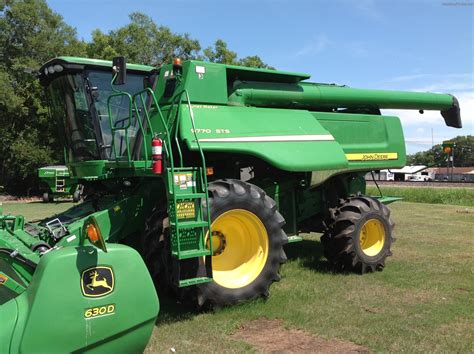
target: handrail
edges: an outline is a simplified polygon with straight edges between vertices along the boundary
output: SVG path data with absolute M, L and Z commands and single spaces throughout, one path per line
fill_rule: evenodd
M 185 94 L 191 121 L 193 135 L 194 135 L 200 155 L 204 173 L 202 174 L 203 178 L 202 183 L 203 192 L 205 191 L 204 189 L 207 185 L 206 168 L 205 157 L 196 132 L 194 114 L 192 108 L 188 91 L 185 88 L 174 97 L 172 101 L 171 108 L 173 107 L 178 97 L 178 111 L 179 114 L 181 104 L 181 95 Z M 179 144 L 178 134 L 180 123 L 180 116 L 178 113 L 178 118 L 177 118 L 176 122 L 172 122 L 176 125 L 174 136 L 177 144 L 178 149 L 180 152 L 180 159 L 181 167 L 183 163 L 181 151 Z
M 169 117 L 172 111 L 174 106 L 177 100 L 178 102 L 178 106 L 176 114 L 177 119 L 176 123 L 176 127 L 174 137 L 178 151 L 178 153 L 180 160 L 180 166 L 183 167 L 183 156 L 181 148 L 178 137 L 179 123 L 179 114 L 180 110 L 181 98 L 183 91 L 181 91 L 174 97 L 171 103 L 170 109 L 168 113 L 168 122 L 170 121 Z M 171 125 L 172 127 L 175 123 L 174 119 Z
M 212 254 L 213 247 L 212 245 L 211 224 L 211 220 L 209 200 L 207 189 L 207 170 L 206 166 L 205 157 L 198 138 L 196 131 L 194 115 L 192 108 L 188 91 L 185 89 L 182 91 L 185 93 L 189 111 L 191 124 L 192 126 L 193 132 L 199 152 L 201 156 L 202 167 L 201 180 L 201 185 L 202 191 L 205 195 L 206 202 L 207 216 L 208 229 L 209 237 L 209 248 Z
M 145 153 L 145 168 L 147 167 L 148 163 L 148 150 L 145 137 L 146 137 L 145 130 L 143 126 L 142 120 L 140 116 L 139 115 L 139 108 L 137 104 L 137 97 L 140 97 L 140 101 L 142 105 L 145 117 L 146 117 L 148 126 L 150 127 L 150 131 L 152 131 L 151 122 L 150 124 L 149 114 L 145 104 L 144 105 L 144 100 L 142 94 L 146 92 L 146 90 L 143 90 L 139 92 L 134 94 L 132 98 L 134 107 L 137 117 L 137 119 L 139 126 L 143 139 L 143 145 Z
M 182 100 L 182 95 L 185 94 L 187 104 L 193 133 L 195 138 L 200 155 L 202 164 L 200 176 L 200 185 L 201 190 L 205 195 L 207 214 L 208 232 L 210 232 L 211 222 L 209 203 L 209 197 L 207 191 L 207 174 L 205 157 L 196 132 L 196 125 L 189 94 L 186 88 L 174 96 L 167 116 L 168 120 L 165 121 L 154 92 L 149 88 L 146 89 L 134 94 L 132 100 L 139 124 L 139 127 L 143 137 L 143 142 L 145 150 L 145 166 L 147 166 L 148 160 L 148 150 L 146 146 L 145 131 L 141 117 L 138 115 L 139 109 L 137 99 L 138 97 L 143 108 L 144 116 L 149 127 L 151 133 L 154 137 L 156 135 L 151 124 L 150 115 L 145 103 L 144 94 L 146 93 L 150 95 L 152 100 L 150 107 L 154 104 L 156 108 L 165 132 L 165 142 L 164 146 L 166 154 L 169 158 L 171 173 L 171 179 L 168 175 L 168 184 L 173 184 L 174 178 L 174 159 L 172 150 L 170 130 L 175 125 L 174 139 L 175 138 L 180 160 L 180 166 L 183 167 L 183 157 L 178 137 L 180 122 L 180 116 Z M 168 124 L 175 104 L 177 104 L 176 120 L 173 120 L 170 126 Z M 176 206 L 177 198 L 171 185 L 168 192 L 172 194 L 174 206 Z M 209 237 L 210 248 L 212 251 L 212 237 Z M 180 249 L 179 245 L 180 241 L 178 236 L 178 249 Z
M 203 168 L 203 174 L 202 174 L 204 182 L 204 186 L 207 186 L 207 175 L 205 157 L 201 146 L 199 140 L 197 136 L 195 124 L 194 115 L 191 105 L 190 99 L 187 90 L 183 90 L 184 94 L 185 92 L 189 111 L 191 124 L 192 126 L 193 132 L 198 149 L 201 156 L 201 160 Z M 203 186 L 203 192 L 205 191 Z M 206 194 L 206 200 L 207 198 L 207 192 Z
M 145 116 L 147 120 L 147 123 L 153 136 L 157 135 L 153 130 L 148 110 L 144 104 L 143 94 L 148 92 L 152 99 L 152 104 L 154 104 L 157 110 L 160 119 L 162 123 L 165 130 L 165 137 L 164 141 L 165 141 L 164 147 L 167 154 L 165 155 L 169 156 L 171 172 L 174 174 L 174 160 L 171 147 L 170 133 L 167 125 L 164 118 L 155 95 L 152 89 L 147 88 L 135 94 L 134 95 L 134 105 L 137 110 L 138 106 L 136 104 L 136 97 L 140 97 L 144 110 Z M 146 144 L 145 137 L 146 136 L 144 133 L 144 144 Z
M 116 162 L 118 159 L 115 143 L 115 132 L 119 130 L 124 130 L 125 134 L 125 141 L 127 148 L 127 152 L 128 162 L 131 163 L 131 158 L 129 141 L 128 136 L 128 130 L 130 126 L 133 112 L 132 107 L 132 97 L 129 93 L 121 91 L 117 91 L 117 92 L 111 95 L 107 99 L 107 104 L 109 123 L 111 128 L 112 138 L 111 136 L 112 141 L 111 143 L 115 158 Z M 120 96 L 124 96 L 128 97 L 130 103 L 129 108 L 128 124 L 124 127 L 116 128 L 112 122 L 112 115 L 110 102 L 114 97 L 118 97 Z

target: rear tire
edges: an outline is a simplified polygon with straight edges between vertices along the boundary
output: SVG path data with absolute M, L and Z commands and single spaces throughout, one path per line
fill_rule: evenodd
M 209 306 L 222 306 L 262 297 L 267 297 L 269 288 L 272 283 L 280 280 L 279 270 L 281 264 L 287 260 L 282 246 L 288 242 L 288 238 L 282 228 L 285 223 L 284 219 L 277 210 L 276 204 L 263 190 L 256 186 L 239 180 L 225 179 L 209 183 L 209 196 L 213 248 L 214 252 L 212 258 L 213 282 L 197 285 L 197 303 L 198 307 Z M 206 219 L 207 209 L 204 204 L 204 219 Z
M 390 210 L 376 199 L 360 196 L 347 199 L 338 207 L 334 215 L 334 221 L 329 228 L 321 238 L 324 249 L 324 254 L 335 270 L 363 273 L 370 271 L 383 270 L 386 258 L 392 254 L 390 248 L 393 241 L 392 230 L 394 225 L 390 218 Z

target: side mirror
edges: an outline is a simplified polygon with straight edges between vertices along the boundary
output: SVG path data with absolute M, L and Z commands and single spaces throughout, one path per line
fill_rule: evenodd
M 122 56 L 118 56 L 120 57 L 114 57 L 113 60 L 113 74 L 115 78 L 113 82 L 114 85 L 121 85 L 125 84 L 126 76 L 126 58 Z

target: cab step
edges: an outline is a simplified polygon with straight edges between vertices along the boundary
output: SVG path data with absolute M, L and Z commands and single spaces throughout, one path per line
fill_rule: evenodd
M 205 283 L 212 282 L 213 280 L 212 278 L 208 277 L 199 277 L 195 278 L 187 279 L 179 281 L 179 287 L 183 287 L 195 285 Z
M 192 250 L 182 251 L 178 253 L 179 252 L 172 252 L 173 256 L 177 257 L 180 260 L 188 259 L 193 258 L 199 257 L 210 256 L 211 255 L 211 251 L 206 248 L 204 249 Z

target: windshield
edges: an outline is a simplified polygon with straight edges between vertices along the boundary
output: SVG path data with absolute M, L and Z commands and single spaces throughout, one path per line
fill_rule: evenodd
M 111 73 L 103 71 L 87 71 L 87 77 L 91 88 L 93 88 L 94 105 L 98 118 L 103 143 L 102 147 L 105 158 L 112 159 L 116 157 L 112 148 L 112 133 L 111 126 L 116 129 L 128 127 L 127 132 L 130 148 L 132 151 L 137 137 L 139 125 L 135 115 L 129 120 L 130 108 L 130 102 L 127 96 L 123 95 L 112 97 L 110 101 L 111 118 L 109 122 L 108 103 L 108 98 L 115 93 L 112 89 L 111 84 Z M 127 92 L 132 95 L 144 89 L 144 75 L 128 74 L 125 85 L 113 87 L 121 91 Z M 125 129 L 121 130 L 115 130 L 114 137 L 114 144 L 117 157 L 121 157 L 126 155 L 127 144 L 126 143 Z
M 126 95 L 113 96 L 110 101 L 110 108 L 111 116 L 109 121 L 108 98 L 115 93 L 111 87 L 111 71 L 88 70 L 85 77 L 83 73 L 61 75 L 53 80 L 48 87 L 48 91 L 51 101 L 51 109 L 53 117 L 59 122 L 67 153 L 67 160 L 71 162 L 78 161 L 121 158 L 127 154 L 127 146 L 133 151 L 137 136 L 139 125 L 135 115 L 130 118 L 130 101 Z M 132 95 L 143 90 L 145 74 L 137 74 L 129 73 L 125 84 L 116 88 Z M 127 128 L 128 145 L 126 141 L 125 130 L 119 128 Z M 116 129 L 113 135 L 111 127 Z M 112 145 L 112 135 L 115 137 Z
M 49 95 L 51 100 L 51 108 L 52 114 L 60 124 L 63 131 L 61 135 L 64 139 L 64 143 L 67 149 L 69 161 L 78 161 L 98 159 L 99 157 L 92 119 L 84 90 L 83 78 L 81 74 L 71 74 L 58 77 L 52 81 L 48 88 Z

